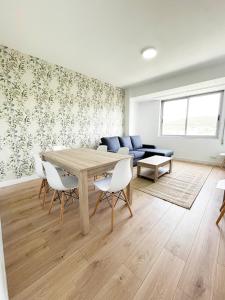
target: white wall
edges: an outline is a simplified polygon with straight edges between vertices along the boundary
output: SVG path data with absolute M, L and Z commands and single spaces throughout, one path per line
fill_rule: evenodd
M 194 94 L 207 92 L 217 90 L 225 89 L 225 61 L 215 61 L 201 65 L 161 77 L 154 80 L 144 82 L 127 88 L 127 93 L 129 97 L 129 114 L 127 114 L 126 121 L 129 126 L 128 134 L 141 134 L 144 143 L 149 143 L 154 144 L 159 147 L 173 149 L 175 152 L 175 157 L 188 160 L 215 164 L 219 162 L 218 154 L 225 151 L 225 145 L 221 145 L 222 126 L 220 126 L 219 139 L 206 138 L 168 137 L 162 137 L 159 133 L 160 111 L 160 99 L 166 99 L 179 97 L 188 94 Z M 223 111 L 221 121 L 222 125 L 224 121 L 224 113 L 225 105 L 223 105 Z
M 133 110 L 133 116 L 130 115 L 130 122 L 132 125 L 130 128 L 130 134 L 138 134 L 142 136 L 143 143 L 153 144 L 159 147 L 167 149 L 173 149 L 175 153 L 175 158 L 199 162 L 207 163 L 216 164 L 220 161 L 218 155 L 221 152 L 225 152 L 225 145 L 221 145 L 222 127 L 224 126 L 220 126 L 219 139 L 211 138 L 200 138 L 178 137 L 170 137 L 160 136 L 159 128 L 160 124 L 160 103 L 159 99 L 154 101 L 142 102 L 138 102 L 134 103 Z M 223 111 L 221 121 L 221 125 L 223 124 L 224 116 L 224 109 L 225 105 L 223 105 Z
M 179 71 L 175 73 L 165 75 L 159 78 L 134 85 L 127 88 L 130 97 L 136 97 L 141 95 L 145 95 L 172 89 L 186 86 L 198 83 L 201 83 L 205 81 L 214 80 L 219 78 L 223 78 L 225 75 L 225 61 L 217 61 L 203 65 L 195 66 L 195 67 L 184 70 Z

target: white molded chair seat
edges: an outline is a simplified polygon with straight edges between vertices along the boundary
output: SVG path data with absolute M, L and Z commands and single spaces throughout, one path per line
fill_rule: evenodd
M 55 145 L 53 146 L 52 147 L 53 152 L 54 151 L 57 151 L 69 149 L 71 148 L 63 145 Z
M 220 189 L 224 191 L 223 196 L 223 200 L 222 204 L 220 208 L 220 214 L 216 222 L 217 226 L 225 213 L 225 179 L 222 180 L 219 180 L 216 187 L 218 189 Z
M 120 147 L 118 151 L 116 152 L 119 154 L 125 155 L 129 155 L 129 148 L 127 147 Z M 111 175 L 112 177 L 113 171 L 114 170 L 109 170 L 111 171 L 107 171 L 106 174 L 107 175 Z
M 60 191 L 64 191 L 70 189 L 74 189 L 78 187 L 78 180 L 76 176 L 67 175 L 63 176 L 60 176 L 60 174 L 57 170 L 54 165 L 49 162 L 45 161 L 44 163 L 43 161 L 44 169 L 45 167 L 46 176 L 48 183 L 53 189 Z
M 38 153 L 34 153 L 36 154 L 33 154 L 34 161 L 34 165 L 35 171 L 38 176 L 39 177 L 43 179 L 46 179 L 46 177 L 43 167 L 42 160 L 39 154 Z
M 105 191 L 108 191 L 111 183 L 112 177 L 108 176 L 109 177 L 106 177 L 102 179 L 96 180 L 94 183 L 94 184 L 99 190 L 107 192 Z
M 100 151 L 107 152 L 107 146 L 105 145 L 100 145 L 97 147 L 97 151 Z
M 96 150 L 99 151 L 103 152 L 107 152 L 107 146 L 105 145 L 99 145 Z M 94 180 L 98 179 L 97 178 L 96 174 L 94 177 Z
M 97 208 L 99 204 L 104 198 L 103 196 L 106 195 L 107 200 L 108 198 L 108 194 L 111 194 L 112 197 L 111 202 L 112 213 L 111 222 L 111 230 L 113 230 L 114 218 L 114 208 L 116 204 L 119 199 L 124 200 L 130 212 L 131 217 L 133 215 L 126 194 L 125 194 L 123 189 L 129 184 L 132 178 L 131 163 L 131 158 L 127 158 L 129 159 L 124 159 L 118 162 L 114 168 L 112 176 L 106 177 L 102 179 L 95 181 L 94 184 L 100 191 L 100 194 L 98 198 L 92 216 L 96 213 Z M 116 203 L 115 201 L 115 197 L 117 197 Z
M 216 188 L 219 189 L 225 190 L 225 179 L 221 179 L 223 180 L 219 180 L 217 184 Z
M 127 147 L 120 147 L 118 151 L 117 152 L 117 153 L 125 155 L 128 155 L 129 153 L 129 148 Z
M 60 175 L 54 165 L 53 165 L 49 162 L 45 161 L 47 162 L 43 162 L 44 168 L 45 168 L 46 176 L 49 185 L 53 190 L 54 188 L 54 193 L 51 202 L 49 212 L 50 215 L 56 195 L 56 192 L 58 192 L 58 199 L 59 197 L 61 203 L 60 220 L 63 221 L 64 207 L 65 201 L 65 197 L 68 198 L 68 193 L 64 193 L 70 191 L 70 195 L 72 198 L 72 194 L 78 186 L 78 179 L 76 176 L 66 175 Z
M 61 180 L 65 191 L 68 190 L 70 190 L 78 187 L 78 178 L 75 176 L 70 175 L 66 175 L 62 177 L 61 176 Z
M 45 172 L 43 168 L 42 160 L 39 154 L 38 153 L 34 153 L 36 154 L 33 154 L 34 162 L 34 166 L 36 175 L 41 179 L 42 179 L 41 184 L 39 191 L 39 199 L 40 199 L 42 191 L 43 191 L 43 195 L 42 206 L 44 207 L 45 205 L 46 195 L 48 188 L 47 179 L 46 181 L 46 176 Z

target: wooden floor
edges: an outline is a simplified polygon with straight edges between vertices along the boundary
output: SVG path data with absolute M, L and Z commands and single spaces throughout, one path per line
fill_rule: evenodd
M 32 300 L 37 299 L 107 299 L 171 299 L 180 300 L 213 299 L 220 300 L 225 299 L 225 220 L 221 220 L 220 227 L 215 225 L 222 199 L 222 191 L 215 189 L 217 181 L 225 177 L 225 172 L 218 168 L 213 168 L 191 210 L 187 210 L 139 191 L 134 190 L 133 205 L 134 218 L 130 218 L 128 211 L 121 202 L 116 211 L 116 221 L 114 233 L 110 233 L 110 209 L 106 201 L 91 220 L 91 230 L 88 236 L 81 236 L 79 229 L 78 203 L 69 206 L 65 211 L 63 226 L 58 224 L 59 209 L 57 205 L 52 214 L 48 216 L 47 207 L 42 210 L 38 197 L 39 180 L 6 188 L 0 190 L 0 210 L 3 228 L 3 238 L 10 299 Z M 93 207 L 97 193 L 90 186 L 90 207 Z

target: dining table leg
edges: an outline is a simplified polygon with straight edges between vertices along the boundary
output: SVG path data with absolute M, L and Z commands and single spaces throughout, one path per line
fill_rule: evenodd
M 132 189 L 131 184 L 132 180 L 131 180 L 126 189 L 126 194 L 130 205 L 132 205 Z M 132 178 L 133 180 L 133 158 L 131 158 L 130 162 L 131 166 Z
M 127 186 L 126 190 L 126 194 L 130 205 L 132 205 L 132 194 L 131 181 Z
M 83 235 L 84 235 L 88 234 L 89 230 L 89 212 L 88 193 L 88 180 L 87 171 L 82 171 L 81 173 L 80 171 L 79 182 L 79 201 L 80 217 L 80 221 L 81 231 Z

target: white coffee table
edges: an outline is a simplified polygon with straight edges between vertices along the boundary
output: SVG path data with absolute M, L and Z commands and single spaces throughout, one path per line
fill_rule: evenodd
M 171 173 L 172 171 L 172 159 L 171 157 L 167 157 L 155 155 L 151 157 L 140 160 L 137 163 L 137 176 L 139 177 L 143 177 L 154 180 L 155 183 L 158 179 L 158 178 L 167 173 Z M 150 169 L 150 173 L 149 171 L 148 174 L 141 174 L 141 169 L 142 167 Z M 163 168 L 161 167 L 165 166 L 168 165 L 168 168 Z

